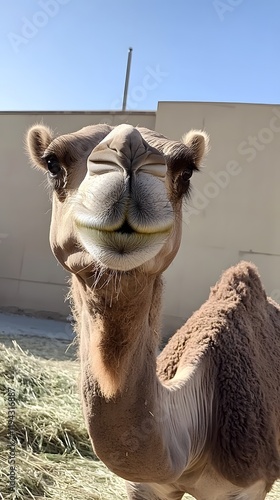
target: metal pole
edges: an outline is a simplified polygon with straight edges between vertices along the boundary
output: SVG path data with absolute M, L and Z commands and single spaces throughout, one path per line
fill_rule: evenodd
M 130 72 L 132 53 L 133 48 L 129 48 L 127 64 L 126 74 L 124 91 L 122 108 L 122 112 L 126 110 L 127 96 L 129 83 Z

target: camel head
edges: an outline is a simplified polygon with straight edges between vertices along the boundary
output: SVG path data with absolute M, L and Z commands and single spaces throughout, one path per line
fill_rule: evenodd
M 50 235 L 50 242 L 54 255 L 65 268 L 75 274 L 91 272 L 95 269 L 128 272 L 135 268 L 151 274 L 159 273 L 166 269 L 176 254 L 180 244 L 182 219 L 182 200 L 190 191 L 190 177 L 198 169 L 208 144 L 207 135 L 201 131 L 192 131 L 185 135 L 181 142 L 172 141 L 150 130 L 124 125 L 113 127 L 106 125 L 97 125 L 86 127 L 75 133 L 64 135 L 54 138 L 50 129 L 41 125 L 34 125 L 27 134 L 27 147 L 31 161 L 44 170 L 52 189 L 53 206 Z

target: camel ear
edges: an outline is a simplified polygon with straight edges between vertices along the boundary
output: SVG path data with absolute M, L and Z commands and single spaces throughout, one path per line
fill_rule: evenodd
M 50 128 L 46 126 L 42 125 L 33 125 L 28 131 L 26 137 L 26 147 L 27 153 L 30 159 L 34 166 L 46 169 L 46 162 L 42 157 L 45 151 L 51 142 L 53 138 L 53 134 Z
M 208 153 L 209 149 L 209 138 L 208 134 L 204 131 L 200 130 L 191 130 L 182 137 L 182 142 L 190 148 L 197 169 L 200 165 L 204 156 Z

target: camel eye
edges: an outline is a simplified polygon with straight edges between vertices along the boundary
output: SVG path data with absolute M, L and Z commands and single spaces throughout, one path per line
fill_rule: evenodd
M 189 181 L 192 175 L 192 171 L 190 170 L 186 170 L 182 172 L 180 178 L 181 176 L 181 180 L 185 183 Z
M 61 171 L 61 167 L 58 158 L 56 157 L 57 156 L 53 154 L 46 157 L 45 158 L 46 164 L 51 177 L 56 177 Z

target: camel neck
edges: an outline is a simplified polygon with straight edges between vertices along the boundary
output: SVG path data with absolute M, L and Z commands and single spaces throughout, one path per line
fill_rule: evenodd
M 93 377 L 99 385 L 99 389 L 106 398 L 110 398 L 123 391 L 147 377 L 153 370 L 155 377 L 156 365 L 156 351 L 159 334 L 159 322 L 162 286 L 161 277 L 151 277 L 148 281 L 146 276 L 129 274 L 121 276 L 121 283 L 116 284 L 113 280 L 104 286 L 101 282 L 99 287 L 91 288 L 90 283 L 82 284 L 74 281 L 73 287 L 79 287 L 80 297 L 79 303 L 75 304 L 79 320 L 80 346 L 81 361 L 88 366 Z
M 152 277 L 149 281 L 141 276 L 123 276 L 120 289 L 116 292 L 116 287 L 111 283 L 92 289 L 90 284 L 78 282 L 77 278 L 73 278 L 72 294 L 75 305 L 75 312 L 79 330 L 83 408 L 89 434 L 94 448 L 98 456 L 112 471 L 128 480 L 141 481 L 151 481 L 154 477 L 154 465 L 158 463 L 156 477 L 160 481 L 172 478 L 183 468 L 186 462 L 186 454 L 177 454 L 174 459 L 174 441 L 177 446 L 177 439 L 169 423 L 168 405 L 164 403 L 166 392 L 158 379 L 156 372 L 156 348 L 157 350 L 162 283 L 160 277 Z M 188 450 L 188 444 L 179 431 L 180 446 L 184 446 Z

